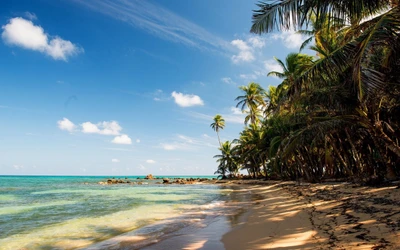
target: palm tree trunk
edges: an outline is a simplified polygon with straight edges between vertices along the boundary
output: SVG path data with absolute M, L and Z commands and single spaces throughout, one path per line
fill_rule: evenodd
M 221 147 L 222 147 L 221 140 L 220 142 L 220 137 L 218 131 L 217 132 L 218 141 L 220 146 Z

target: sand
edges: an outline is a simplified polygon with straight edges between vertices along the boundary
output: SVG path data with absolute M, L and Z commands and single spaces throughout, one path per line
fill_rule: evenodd
M 293 183 L 281 183 L 268 186 L 252 186 L 250 190 L 263 196 L 249 208 L 250 214 L 246 222 L 224 235 L 222 239 L 226 249 L 400 249 L 400 190 L 397 184 L 380 188 L 364 187 L 346 183 L 314 184 L 297 185 Z
M 235 191 L 231 193 L 231 199 L 221 208 L 210 210 L 200 218 L 189 223 L 183 228 L 150 240 L 146 244 L 138 246 L 135 242 L 140 242 L 145 235 L 138 234 L 121 236 L 117 240 L 118 244 L 112 243 L 117 249 L 207 249 L 215 250 L 220 249 L 354 249 L 400 249 L 400 189 L 397 183 L 383 187 L 364 187 L 348 183 L 300 184 L 293 182 L 237 181 L 219 181 L 219 185 L 235 186 Z M 114 249 L 109 245 L 106 249 Z

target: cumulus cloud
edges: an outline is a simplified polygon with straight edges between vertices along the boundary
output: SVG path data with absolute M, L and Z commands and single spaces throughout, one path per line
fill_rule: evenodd
M 253 61 L 255 58 L 253 54 L 252 49 L 245 41 L 238 39 L 231 41 L 231 44 L 237 48 L 238 48 L 239 52 L 237 55 L 233 55 L 231 58 L 231 59 L 234 63 L 247 62 Z
M 106 122 L 108 121 L 104 121 L 96 124 L 89 122 L 85 122 L 81 124 L 83 134 L 84 133 L 92 133 L 106 135 L 119 135 L 122 129 L 122 127 L 116 121 L 112 121 Z
M 308 38 L 294 31 L 283 31 L 283 32 L 276 34 L 272 35 L 272 39 L 276 40 L 280 40 L 283 41 L 284 46 L 290 49 L 299 49 L 302 44 L 302 43 Z
M 132 144 L 132 140 L 131 139 L 128 135 L 124 134 L 123 135 L 117 136 L 111 141 L 112 143 L 117 144 L 124 144 L 128 145 Z
M 146 163 L 153 164 L 157 162 L 151 159 L 147 160 L 146 159 Z
M 136 143 L 140 143 L 142 141 L 140 139 L 136 139 Z
M 71 132 L 75 130 L 76 127 L 77 126 L 68 119 L 67 118 L 63 118 L 63 120 L 60 120 L 57 122 L 59 129 L 64 130 Z
M 40 52 L 50 56 L 56 60 L 62 60 L 67 61 L 68 58 L 83 52 L 83 49 L 69 41 L 56 36 L 52 38 L 47 34 L 45 33 L 43 27 L 34 25 L 31 20 L 27 20 L 21 17 L 17 17 L 9 20 L 9 23 L 3 26 L 2 38 L 5 43 L 12 46 L 18 46 L 23 48 Z
M 252 46 L 254 48 L 263 48 L 265 45 L 265 40 L 260 37 L 256 36 L 252 37 L 251 36 L 248 40 L 248 41 Z
M 113 163 L 119 163 L 121 161 L 119 159 L 115 159 L 115 158 L 111 160 Z
M 198 105 L 199 106 L 203 106 L 204 104 L 203 100 L 198 96 L 197 95 L 189 94 L 185 94 L 173 91 L 171 95 L 174 99 L 176 104 L 177 104 L 182 107 L 189 107 Z

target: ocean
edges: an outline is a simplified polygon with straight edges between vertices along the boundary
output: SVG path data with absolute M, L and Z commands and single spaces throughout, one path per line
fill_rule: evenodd
M 107 180 L 106 176 L 0 176 L 0 249 L 75 249 L 84 248 L 129 232 L 139 231 L 172 218 L 179 218 L 172 226 L 177 230 L 186 226 L 188 216 L 194 220 L 206 210 L 220 205 L 226 201 L 232 190 L 226 187 L 205 184 L 193 185 L 164 185 L 156 184 L 157 180 L 140 180 L 148 183 L 144 185 L 118 184 L 114 185 L 99 185 L 98 182 Z M 159 226 L 147 231 L 155 236 L 172 229 Z M 144 176 L 125 176 L 132 181 L 137 181 Z M 214 176 L 192 176 L 192 178 L 211 178 Z

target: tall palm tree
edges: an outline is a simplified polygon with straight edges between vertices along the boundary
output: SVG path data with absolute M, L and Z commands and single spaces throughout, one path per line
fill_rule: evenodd
M 209 126 L 217 133 L 218 140 L 220 147 L 222 146 L 221 143 L 219 134 L 219 130 L 224 128 L 225 126 L 225 121 L 221 115 L 217 114 L 213 119 L 214 122 Z
M 236 176 L 238 172 L 238 165 L 235 158 L 236 157 L 233 152 L 232 147 L 232 142 L 228 141 L 225 142 L 220 146 L 221 154 L 219 155 L 215 155 L 214 158 L 218 158 L 217 162 L 219 162 L 218 170 L 214 173 L 218 173 L 222 175 L 222 178 L 225 178 L 226 173 L 229 172 L 231 176 Z
M 248 119 L 246 119 L 245 124 L 247 124 L 249 120 L 252 124 L 258 124 L 260 120 L 259 119 L 259 108 L 264 106 L 265 104 L 263 97 L 265 91 L 259 84 L 252 82 L 245 86 L 239 86 L 240 90 L 242 90 L 243 94 L 244 95 L 238 96 L 235 100 L 235 101 L 239 101 L 236 106 L 236 107 L 240 107 L 242 111 L 247 112 L 248 112 Z M 247 107 L 248 111 L 245 111 Z

